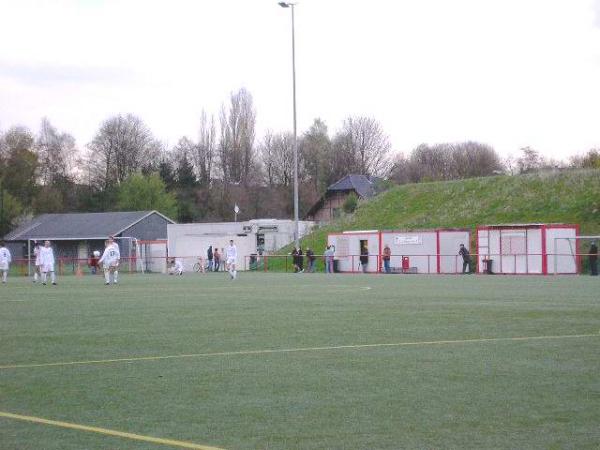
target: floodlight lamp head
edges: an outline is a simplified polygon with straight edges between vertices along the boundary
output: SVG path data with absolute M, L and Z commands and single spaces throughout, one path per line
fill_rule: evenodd
M 278 2 L 279 6 L 284 7 L 282 8 L 287 8 L 291 5 L 289 3 L 281 1 L 282 2 Z

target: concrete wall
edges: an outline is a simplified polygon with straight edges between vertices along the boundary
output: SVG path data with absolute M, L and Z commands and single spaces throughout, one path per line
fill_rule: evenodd
M 238 270 L 244 270 L 246 259 L 245 257 L 256 252 L 256 237 L 253 235 L 239 236 L 235 234 L 209 235 L 198 233 L 199 225 L 203 224 L 178 224 L 178 225 L 168 225 L 168 252 L 169 258 L 181 259 L 184 265 L 185 272 L 191 272 L 199 257 L 207 260 L 207 250 L 210 245 L 217 248 L 226 250 L 229 244 L 229 240 L 233 239 L 237 249 L 238 255 L 237 262 Z M 224 254 L 221 261 L 224 261 Z
M 294 241 L 294 222 L 290 220 L 268 219 L 256 219 L 251 221 L 237 222 L 203 223 L 183 224 L 170 224 L 167 228 L 167 236 L 174 236 L 175 229 L 180 229 L 179 233 L 184 233 L 191 237 L 200 237 L 207 238 L 202 242 L 221 241 L 226 238 L 228 243 L 230 237 L 244 235 L 244 241 L 252 242 L 252 248 L 248 247 L 243 256 L 258 252 L 258 235 L 262 235 L 264 239 L 264 250 L 266 254 L 274 254 L 282 247 Z M 300 237 L 309 233 L 315 222 L 305 221 L 299 221 L 299 233 Z M 200 249 L 195 248 L 194 252 L 200 255 Z M 206 248 L 202 254 L 206 256 Z M 219 244 L 219 249 L 223 246 Z

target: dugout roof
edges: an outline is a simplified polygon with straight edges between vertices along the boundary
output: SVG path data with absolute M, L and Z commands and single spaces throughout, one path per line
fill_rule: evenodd
M 137 211 L 135 212 L 74 213 L 58 214 L 44 214 L 33 218 L 8 234 L 3 238 L 7 241 L 23 241 L 39 239 L 62 240 L 89 240 L 104 239 L 110 235 L 120 235 L 128 229 L 154 214 L 161 216 L 169 222 L 175 222 L 156 211 Z

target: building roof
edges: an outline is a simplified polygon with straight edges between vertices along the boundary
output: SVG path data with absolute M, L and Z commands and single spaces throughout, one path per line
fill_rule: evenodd
M 30 239 L 72 240 L 104 239 L 110 235 L 118 235 L 152 214 L 158 214 L 169 222 L 175 223 L 170 219 L 156 211 L 138 211 L 134 212 L 75 213 L 57 214 L 45 214 L 37 216 L 6 235 L 4 239 L 8 241 L 22 241 Z
M 367 198 L 376 194 L 373 179 L 372 179 L 364 175 L 357 175 L 351 174 L 341 179 L 327 188 L 327 192 L 354 190 L 361 198 Z
M 346 176 L 329 186 L 324 194 L 310 209 L 305 216 L 311 216 L 315 214 L 317 210 L 322 207 L 328 195 L 335 192 L 344 192 L 355 191 L 360 198 L 368 198 L 373 196 L 377 193 L 375 187 L 375 181 L 378 179 L 371 177 L 371 178 L 364 175 L 351 174 Z

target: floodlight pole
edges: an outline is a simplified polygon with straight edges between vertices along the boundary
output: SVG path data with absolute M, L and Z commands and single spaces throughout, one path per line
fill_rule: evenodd
M 291 8 L 292 30 L 292 61 L 293 95 L 293 142 L 294 164 L 294 184 L 293 188 L 294 194 L 294 239 L 296 248 L 299 248 L 299 205 L 298 182 L 298 153 L 297 130 L 297 117 L 296 94 L 296 76 L 295 53 L 295 23 L 294 8 L 297 3 L 284 2 L 282 1 L 277 4 L 284 8 Z

